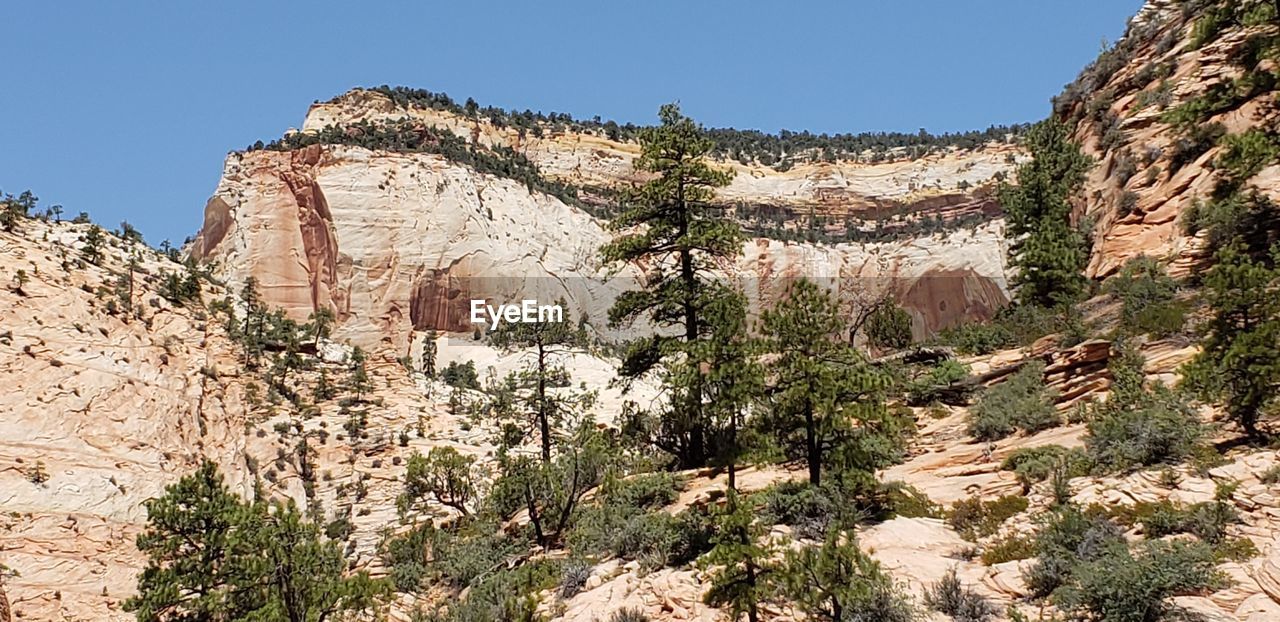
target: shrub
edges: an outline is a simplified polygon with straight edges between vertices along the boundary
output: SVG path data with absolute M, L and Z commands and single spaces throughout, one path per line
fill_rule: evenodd
M 580 592 L 590 577 L 592 569 L 590 564 L 580 559 L 576 559 L 566 563 L 563 569 L 560 584 L 560 594 L 562 598 L 570 598 Z
M 988 566 L 1015 560 L 1027 559 L 1035 555 L 1035 542 L 1034 538 L 1018 534 L 1011 534 L 990 543 L 984 547 L 981 556 L 981 561 Z
M 795 482 L 787 481 L 775 485 L 763 493 L 764 498 L 763 509 L 765 520 L 772 524 L 783 524 L 792 527 L 799 538 L 820 539 L 832 528 L 851 528 L 860 517 L 855 509 L 840 496 L 833 484 L 824 484 L 816 487 L 806 482 Z
M 1269 468 L 1258 477 L 1262 483 L 1270 485 L 1280 483 L 1280 465 L 1276 465 Z
M 1145 533 L 1149 538 L 1158 538 L 1173 534 L 1188 533 L 1210 544 L 1218 544 L 1225 539 L 1227 525 L 1239 521 L 1239 516 L 1234 507 L 1223 501 L 1203 502 L 1185 506 L 1166 500 L 1154 503 L 1139 503 L 1133 510 L 1134 520 L 1142 525 Z
M 1016 495 L 1008 495 L 988 501 L 976 496 L 957 502 L 948 513 L 947 522 L 966 539 L 973 540 L 994 534 L 1005 521 L 1027 509 L 1029 504 L 1026 496 Z
M 943 509 L 931 500 L 926 494 L 911 486 L 901 482 L 889 482 L 881 486 L 880 494 L 884 496 L 887 513 L 896 516 L 911 518 L 938 518 L 944 515 Z
M 1096 560 L 1106 554 L 1110 548 L 1125 541 L 1120 529 L 1106 517 L 1094 512 L 1087 513 L 1072 505 L 1064 505 L 1042 516 L 1040 529 L 1035 538 L 1034 549 L 1037 560 L 1024 574 L 1024 579 L 1033 596 L 1038 597 L 1048 596 L 1070 581 L 1075 567 L 1080 563 Z
M 1252 177 L 1260 170 L 1280 158 L 1280 144 L 1275 137 L 1261 129 L 1253 128 L 1243 133 L 1225 135 L 1221 140 L 1224 150 L 1215 163 L 1215 168 L 1221 170 L 1231 178 L 1238 181 L 1245 181 Z
M 1193 615 L 1167 601 L 1171 596 L 1191 594 L 1223 585 L 1226 578 L 1214 568 L 1216 561 L 1211 549 L 1205 545 L 1179 542 L 1149 541 L 1136 546 L 1136 554 L 1121 543 L 1113 543 L 1097 558 L 1084 562 L 1074 570 L 1072 583 L 1055 594 L 1053 601 L 1066 611 L 1082 619 L 1128 622 L 1193 619 Z
M 900 307 L 896 302 L 890 300 L 877 306 L 867 318 L 867 337 L 872 345 L 881 349 L 900 349 L 909 346 L 912 341 L 912 319 L 909 313 Z
M 673 516 L 659 510 L 676 499 L 676 479 L 670 474 L 651 474 L 606 483 L 601 501 L 582 509 L 568 538 L 572 549 L 584 554 L 610 554 L 624 559 L 639 560 L 648 566 L 679 565 L 689 562 L 710 548 L 712 521 L 703 508 L 691 508 Z
M 1004 348 L 1012 347 L 1017 344 L 1012 332 L 1002 325 L 990 323 L 968 323 L 942 330 L 937 338 L 940 343 L 954 347 L 958 353 L 968 355 L 985 355 Z
M 1004 438 L 1019 429 L 1032 433 L 1061 424 L 1061 419 L 1054 406 L 1051 394 L 1043 385 L 1044 364 L 1037 360 L 1027 363 L 1007 380 L 984 391 L 972 409 L 968 432 L 976 439 L 990 441 Z
M 943 578 L 927 589 L 924 595 L 924 602 L 929 608 L 951 617 L 954 622 L 986 622 L 995 618 L 1000 610 L 985 597 L 963 584 L 958 577 L 955 568 L 951 568 Z
M 907 395 L 908 403 L 914 405 L 921 405 L 934 402 L 938 391 L 968 377 L 970 371 L 968 366 L 958 361 L 947 359 L 932 367 L 923 375 L 907 382 Z
M 1161 386 L 1153 388 L 1141 403 L 1130 407 L 1103 408 L 1089 424 L 1084 441 L 1090 459 L 1102 470 L 1115 471 L 1153 465 L 1177 463 L 1192 456 L 1204 435 L 1204 429 L 1194 410 L 1173 392 Z
M 624 608 L 616 611 L 609 617 L 609 622 L 650 622 L 650 617 L 641 610 L 637 608 Z
M 1117 275 L 1107 282 L 1107 291 L 1117 297 L 1121 303 L 1121 323 L 1124 328 L 1137 334 L 1148 333 L 1156 337 L 1165 337 L 1181 330 L 1185 322 L 1186 306 L 1175 299 L 1178 288 L 1177 283 L 1165 274 L 1164 269 L 1152 258 L 1142 255 L 1130 260 Z
M 1049 479 L 1056 469 L 1063 468 L 1069 477 L 1083 476 L 1089 472 L 1090 461 L 1083 451 L 1077 448 L 1069 449 L 1059 445 L 1047 445 L 1038 447 L 1022 448 L 1017 450 L 1004 459 L 1001 465 L 1002 470 L 1013 471 L 1024 488 L 1024 492 L 1029 491 L 1032 485 Z
M 916 613 L 905 595 L 878 563 L 859 548 L 852 535 L 833 530 L 820 546 L 811 546 L 786 552 L 784 561 L 778 571 L 780 592 L 811 620 L 818 622 L 911 622 L 916 619 Z

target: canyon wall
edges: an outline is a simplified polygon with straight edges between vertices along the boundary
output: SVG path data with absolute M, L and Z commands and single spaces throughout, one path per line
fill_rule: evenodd
M 613 271 L 600 263 L 597 249 L 610 238 L 603 221 L 574 206 L 509 179 L 479 172 L 435 154 L 377 151 L 342 145 L 315 145 L 290 151 L 259 150 L 229 154 L 219 186 L 205 208 L 205 224 L 190 250 L 196 258 L 217 262 L 219 274 L 236 283 L 255 278 L 266 301 L 303 320 L 316 308 L 331 308 L 339 319 L 338 337 L 366 347 L 385 347 L 404 353 L 416 330 L 471 331 L 468 302 L 477 297 L 497 302 L 566 299 L 575 319 L 583 316 L 605 333 L 605 311 L 620 291 L 635 288 L 646 266 L 629 266 Z M 823 244 L 754 239 L 746 243 L 740 260 L 719 267 L 763 306 L 778 298 L 788 278 L 803 276 L 827 279 L 852 304 L 894 294 L 913 315 L 920 338 L 961 321 L 988 317 L 1008 300 L 1001 220 L 991 217 L 981 224 L 901 241 Z M 990 197 L 991 178 L 1011 170 L 1021 156 L 1011 147 L 993 144 L 988 150 L 939 152 L 919 159 L 870 164 L 848 162 L 800 164 L 785 172 L 733 162 L 719 163 L 736 171 L 733 182 L 718 195 L 726 204 L 761 206 L 806 213 L 838 214 L 893 223 L 922 215 L 941 219 L 999 211 Z M 398 108 L 377 92 L 354 91 L 330 103 L 313 105 L 303 131 L 327 124 L 412 116 L 470 138 L 476 144 L 518 148 L 552 178 L 592 187 L 616 188 L 638 181 L 631 164 L 639 147 L 588 133 L 563 132 L 533 139 L 485 122 L 430 109 Z

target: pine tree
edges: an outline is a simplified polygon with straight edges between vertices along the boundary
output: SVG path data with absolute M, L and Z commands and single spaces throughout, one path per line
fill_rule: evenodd
M 431 500 L 446 507 L 452 508 L 465 517 L 471 514 L 470 506 L 477 496 L 474 472 L 475 457 L 463 455 L 451 447 L 434 447 L 425 457 L 416 451 L 411 455 L 406 466 L 405 489 L 397 500 L 397 506 L 401 513 L 421 512 L 427 509 L 426 503 Z
M 790 457 L 803 459 L 807 463 L 810 484 L 819 485 L 824 468 L 836 468 L 842 475 L 860 479 L 870 478 L 876 468 L 887 465 L 901 437 L 897 421 L 886 412 L 882 394 L 888 383 L 887 378 L 868 364 L 862 355 L 838 338 L 844 330 L 836 300 L 811 281 L 802 278 L 791 285 L 787 295 L 776 307 L 762 314 L 762 328 L 768 351 L 774 356 L 768 367 L 767 408 L 760 422 L 767 432 L 780 441 Z
M 1013 281 L 1019 303 L 1053 306 L 1074 301 L 1084 290 L 1086 282 L 1083 272 L 1088 259 L 1088 238 L 1073 224 L 1071 199 L 1078 191 L 1092 162 L 1070 139 L 1068 128 L 1054 117 L 1033 126 L 1024 139 L 1033 159 L 1017 169 L 1017 185 L 1002 184 L 999 195 L 1005 213 L 1011 240 L 1009 262 L 1019 270 Z
M 714 547 L 700 561 L 704 568 L 710 568 L 709 587 L 703 599 L 706 603 L 714 607 L 728 607 L 730 619 L 736 622 L 745 613 L 749 622 L 759 622 L 759 603 L 768 596 L 768 580 L 771 570 L 768 562 L 774 553 L 768 542 L 762 542 L 764 528 L 756 523 L 753 505 L 730 488 L 716 522 L 716 530 L 712 540 Z
M 325 538 L 316 524 L 305 521 L 295 505 L 260 501 L 248 504 L 228 490 L 215 466 L 207 460 L 195 473 L 166 488 L 165 495 L 147 501 L 148 527 L 137 539 L 138 548 L 150 557 L 139 579 L 138 594 L 125 602 L 125 610 L 134 612 L 139 622 L 177 622 L 229 620 L 278 620 L 292 622 L 320 622 L 346 612 L 367 611 L 385 592 L 385 584 L 371 579 L 364 572 L 345 575 L 346 562 L 339 543 Z
M 671 103 L 659 109 L 660 125 L 640 131 L 641 154 L 636 161 L 636 168 L 654 177 L 634 191 L 609 226 L 618 236 L 602 248 L 603 259 L 609 264 L 638 263 L 651 267 L 642 289 L 623 293 L 608 314 L 613 325 L 645 318 L 658 329 L 655 335 L 630 343 L 619 373 L 625 377 L 636 378 L 662 364 L 669 370 L 681 364 L 697 369 L 699 362 L 689 358 L 691 344 L 707 339 L 710 332 L 703 318 L 703 309 L 724 292 L 709 273 L 718 262 L 740 255 L 743 237 L 739 227 L 724 216 L 723 209 L 711 204 L 715 189 L 729 184 L 731 173 L 710 167 L 704 159 L 716 146 L 692 120 L 682 115 L 677 105 Z M 676 373 L 686 384 L 669 386 L 673 398 L 651 442 L 672 454 L 681 467 L 701 467 L 715 451 L 708 447 L 708 425 L 700 374 Z
M 363 350 L 358 346 L 353 349 L 349 359 L 349 369 L 348 386 L 349 390 L 355 393 L 357 401 L 362 400 L 364 394 L 372 390 L 372 384 L 369 377 L 366 366 L 366 356 Z
M 100 265 L 103 259 L 102 250 L 102 245 L 104 241 L 102 229 L 96 225 L 90 225 L 84 239 L 84 245 L 80 248 L 80 252 L 83 259 L 89 263 L 95 265 Z
M 335 320 L 334 314 L 331 309 L 325 307 L 317 309 L 312 313 L 308 323 L 309 331 L 313 338 L 313 345 L 318 352 L 320 339 L 329 339 Z
M 712 446 L 717 452 L 709 457 L 714 464 L 728 468 L 728 488 L 736 491 L 736 475 L 738 463 L 749 449 L 743 431 L 749 413 L 763 391 L 764 373 L 759 358 L 761 343 L 747 334 L 746 304 L 744 296 L 735 292 L 717 297 L 704 310 L 704 319 L 710 330 L 708 339 L 698 342 L 691 350 L 691 358 L 704 363 L 697 368 L 683 367 L 679 368 L 699 374 L 707 404 L 708 429 L 717 436 Z
M 320 622 L 338 617 L 342 612 L 359 612 L 371 609 L 387 591 L 383 582 L 373 580 L 363 571 L 344 577 L 346 562 L 339 543 L 325 538 L 318 524 L 305 520 L 293 501 L 283 502 L 258 502 L 247 512 L 246 527 L 248 548 L 242 552 L 243 565 L 248 567 L 244 574 L 254 579 L 252 584 L 261 586 L 260 602 L 249 619 L 276 620 L 291 622 Z
M 583 347 L 586 342 L 586 334 L 567 322 L 508 323 L 490 335 L 491 345 L 509 352 L 530 349 L 534 352 L 529 365 L 515 376 L 519 392 L 528 393 L 521 401 L 532 420 L 540 440 L 542 462 L 551 461 L 554 429 L 568 411 L 583 407 L 594 400 L 592 396 L 551 392 L 553 385 L 568 377 L 568 372 L 558 360 L 571 351 Z M 563 310 L 568 304 L 562 299 L 556 302 Z
M 241 501 L 227 489 L 215 465 L 206 460 L 197 472 L 166 488 L 164 495 L 144 502 L 148 518 L 147 530 L 137 537 L 137 548 L 148 556 L 149 562 L 139 578 L 137 595 L 125 602 L 125 611 L 134 611 L 139 622 L 239 619 L 246 615 L 252 604 L 237 586 L 236 550 L 243 536 L 238 527 L 245 509 Z
M 1184 372 L 1185 383 L 1204 399 L 1223 403 L 1229 417 L 1243 428 L 1249 436 L 1256 439 L 1263 436 L 1258 424 L 1261 414 L 1277 403 L 1277 391 L 1280 387 L 1280 298 L 1275 290 L 1280 281 L 1280 269 L 1250 257 L 1239 244 L 1232 244 L 1219 251 L 1216 264 L 1205 277 L 1206 293 L 1213 317 L 1207 323 L 1201 351 Z M 1280 264 L 1280 247 L 1277 247 L 1273 261 Z
M 594 421 L 585 420 L 563 441 L 550 462 L 546 463 L 525 455 L 517 455 L 502 451 L 498 459 L 501 475 L 494 485 L 488 501 L 500 507 L 499 512 L 508 516 L 522 510 L 526 512 L 536 543 L 547 550 L 560 543 L 585 495 L 603 482 L 607 474 L 614 470 L 619 449 L 610 436 L 596 428 Z

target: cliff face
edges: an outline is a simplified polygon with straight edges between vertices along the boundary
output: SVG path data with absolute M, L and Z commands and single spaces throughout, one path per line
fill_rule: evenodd
M 1277 117 L 1273 90 L 1264 88 L 1250 95 L 1247 85 L 1238 81 L 1251 69 L 1273 73 L 1276 61 L 1266 58 L 1252 59 L 1260 36 L 1275 34 L 1276 24 L 1228 24 L 1212 36 L 1197 35 L 1208 11 L 1187 9 L 1192 4 L 1174 0 L 1150 0 L 1133 21 L 1124 39 L 1084 72 L 1057 101 L 1058 112 L 1076 121 L 1075 138 L 1097 162 L 1086 181 L 1083 214 L 1097 223 L 1095 245 L 1087 273 L 1094 278 L 1103 278 L 1117 271 L 1126 261 L 1144 254 L 1166 262 L 1174 276 L 1190 275 L 1205 257 L 1205 239 L 1184 232 L 1184 217 L 1195 205 L 1209 200 L 1223 174 L 1214 165 L 1225 149 L 1217 139 L 1222 134 L 1239 134 L 1254 128 L 1275 128 Z M 1225 89 L 1241 95 L 1224 97 L 1188 129 L 1171 124 L 1170 112 L 1190 102 L 1216 100 Z M 1245 182 L 1273 199 L 1280 198 L 1280 166 L 1269 163 Z
M 374 151 L 352 146 L 315 145 L 292 151 L 253 151 L 229 155 L 218 188 L 206 207 L 205 223 L 191 250 L 197 258 L 216 261 L 221 274 L 236 282 L 256 278 L 266 300 L 301 320 L 316 308 L 331 307 L 339 316 L 339 337 L 361 345 L 405 351 L 416 330 L 471 331 L 468 302 L 475 297 L 495 301 L 567 299 L 575 318 L 584 314 L 599 328 L 614 297 L 643 276 L 644 266 L 631 266 L 610 278 L 596 251 L 609 237 L 602 222 L 580 209 L 508 179 L 481 173 L 433 154 Z M 741 260 L 721 268 L 763 304 L 776 299 L 790 276 L 829 278 L 852 303 L 892 292 L 914 314 L 916 332 L 922 336 L 964 319 L 986 318 L 1007 301 L 1001 222 L 997 219 L 975 227 L 898 242 L 814 244 L 758 239 L 747 242 Z M 1012 168 L 1018 153 L 1005 145 L 976 151 L 940 153 L 916 160 L 873 164 L 840 163 L 800 164 L 785 172 L 727 161 L 737 175 L 719 197 L 732 205 L 900 223 L 909 218 L 958 218 L 993 211 L 989 181 Z M 430 109 L 398 108 L 380 94 L 357 90 L 329 104 L 314 105 L 303 130 L 331 124 L 412 116 L 487 146 L 511 146 L 527 156 L 549 177 L 591 188 L 617 187 L 637 181 L 631 167 L 638 146 L 586 133 L 560 132 L 533 139 L 481 121 Z

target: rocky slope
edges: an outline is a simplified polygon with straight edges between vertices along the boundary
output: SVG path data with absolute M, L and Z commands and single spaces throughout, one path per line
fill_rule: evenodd
M 253 276 L 267 301 L 302 321 L 317 307 L 336 310 L 340 325 L 293 381 L 308 396 L 323 372 L 333 382 L 347 375 L 348 343 L 370 347 L 373 391 L 354 405 L 341 397 L 319 398 L 300 408 L 266 399 L 260 374 L 243 369 L 238 348 L 216 314 L 201 305 L 178 306 L 159 295 L 160 276 L 181 267 L 161 255 L 109 236 L 102 266 L 78 262 L 89 225 L 23 221 L 19 234 L 0 235 L 0 394 L 0 620 L 126 620 L 120 604 L 132 592 L 143 558 L 132 542 L 146 520 L 143 503 L 205 459 L 215 460 L 236 490 L 248 496 L 257 477 L 271 494 L 289 496 L 328 519 L 349 521 L 348 551 L 357 566 L 383 572 L 375 552 L 382 528 L 396 523 L 395 504 L 408 454 L 444 444 L 487 460 L 491 432 L 466 413 L 467 394 L 426 380 L 393 358 L 419 358 L 426 340 L 434 338 L 439 362 L 476 361 L 483 377 L 510 367 L 517 356 L 434 331 L 469 332 L 468 300 L 564 299 L 603 330 L 603 309 L 645 269 L 637 265 L 609 280 L 595 253 L 608 236 L 600 221 L 574 204 L 433 155 L 319 145 L 291 151 L 258 150 L 231 154 L 191 250 L 229 284 L 204 284 L 205 301 L 220 299 Z M 1103 279 L 1137 254 L 1155 255 L 1181 276 L 1195 272 L 1205 257 L 1205 236 L 1184 234 L 1182 215 L 1211 195 L 1223 173 L 1213 165 L 1224 149 L 1214 143 L 1187 157 L 1186 133 L 1164 114 L 1243 74 L 1237 61 L 1254 35 L 1273 26 L 1230 27 L 1201 45 L 1192 45 L 1198 16 L 1172 0 L 1150 0 L 1122 41 L 1059 99 L 1059 110 L 1075 124 L 1075 136 L 1098 161 L 1087 182 L 1079 216 L 1097 222 L 1089 276 Z M 920 429 L 907 461 L 880 474 L 882 480 L 907 482 L 942 506 L 977 496 L 1024 495 L 1031 503 L 991 537 L 970 543 L 940 518 L 898 518 L 864 529 L 860 541 L 916 596 L 950 568 L 994 601 L 1037 614 L 1024 600 L 1026 559 L 986 565 L 972 553 L 998 539 L 1035 530 L 1032 517 L 1053 500 L 1047 483 L 1028 491 L 1000 462 L 1017 449 L 1052 444 L 1079 446 L 1085 429 L 1078 423 L 986 444 L 966 436 L 966 407 L 916 411 Z M 1006 300 L 1003 224 L 996 218 L 978 226 L 895 242 L 816 244 L 753 238 L 737 263 L 721 267 L 760 307 L 776 298 L 788 276 L 832 277 L 851 304 L 890 290 L 911 310 L 918 336 L 966 318 L 986 317 Z M 988 182 L 1020 158 L 1011 146 L 991 146 L 882 163 L 800 163 L 786 171 L 728 161 L 737 177 L 721 196 L 731 206 L 774 207 L 802 221 L 808 213 L 873 221 L 895 213 L 968 214 L 991 209 Z M 1233 584 L 1177 602 L 1214 620 L 1280 620 L 1280 497 L 1267 476 L 1280 462 L 1274 449 L 1239 447 L 1217 467 L 1074 478 L 1069 490 L 1075 502 L 1119 508 L 1166 498 L 1188 503 L 1212 499 L 1217 483 L 1239 482 L 1228 501 L 1242 517 L 1228 534 L 1254 543 L 1258 556 L 1221 564 Z M 302 131 L 367 119 L 417 118 L 489 147 L 508 146 L 529 157 L 548 176 L 588 188 L 614 188 L 634 181 L 635 145 L 590 132 L 560 131 L 537 137 L 445 111 L 399 107 L 378 93 L 358 90 L 311 108 Z M 638 607 L 658 620 L 713 620 L 720 614 L 700 602 L 704 576 L 693 566 L 644 572 L 637 564 L 608 559 L 592 569 L 583 591 L 569 599 L 546 593 L 543 611 L 555 620 L 592 621 L 622 607 Z M 1106 394 L 1111 343 L 1096 339 L 1065 349 L 1048 339 L 1030 348 L 967 359 L 973 376 L 994 383 L 1030 357 L 1046 360 L 1045 383 L 1058 390 L 1062 412 Z M 1206 118 L 1231 133 L 1276 125 L 1272 92 L 1251 95 Z M 1197 348 L 1190 340 L 1174 338 L 1141 344 L 1149 380 L 1170 383 Z M 670 511 L 708 501 L 724 481 L 687 473 L 688 480 Z M 612 361 L 583 354 L 570 363 L 576 378 L 603 387 L 612 376 Z M 1246 181 L 1266 195 L 1280 200 L 1280 167 L 1268 163 Z M 740 474 L 748 491 L 798 475 L 773 467 Z M 606 422 L 620 410 L 621 394 L 606 388 L 599 411 Z M 137 288 L 123 300 L 116 285 L 134 257 Z M 387 613 L 404 620 L 413 603 L 406 596 Z M 640 387 L 630 399 L 656 400 L 655 389 Z M 794 611 L 770 610 L 777 620 L 794 619 Z M 793 535 L 779 525 L 771 535 L 786 540 Z M 353 427 L 353 408 L 368 418 Z
M 1115 273 L 1128 259 L 1145 254 L 1167 263 L 1174 277 L 1192 273 L 1204 259 L 1205 238 L 1185 232 L 1185 216 L 1194 206 L 1209 199 L 1223 174 L 1214 163 L 1226 150 L 1216 139 L 1219 134 L 1240 134 L 1252 128 L 1275 128 L 1277 116 L 1272 89 L 1249 93 L 1245 85 L 1233 82 L 1253 71 L 1274 72 L 1276 60 L 1263 58 L 1246 67 L 1251 49 L 1261 37 L 1275 32 L 1276 24 L 1230 25 L 1206 41 L 1197 41 L 1197 28 L 1208 12 L 1187 9 L 1196 4 L 1171 0 L 1150 0 L 1133 21 L 1125 38 L 1090 67 L 1057 99 L 1057 111 L 1076 121 L 1075 139 L 1098 161 L 1087 179 L 1082 215 L 1096 222 L 1094 250 L 1088 272 L 1095 279 Z M 1172 110 L 1201 98 L 1209 102 L 1225 87 L 1242 93 L 1196 119 L 1193 131 L 1178 127 L 1169 116 Z M 1280 165 L 1266 164 L 1246 182 L 1274 200 L 1280 198 Z

